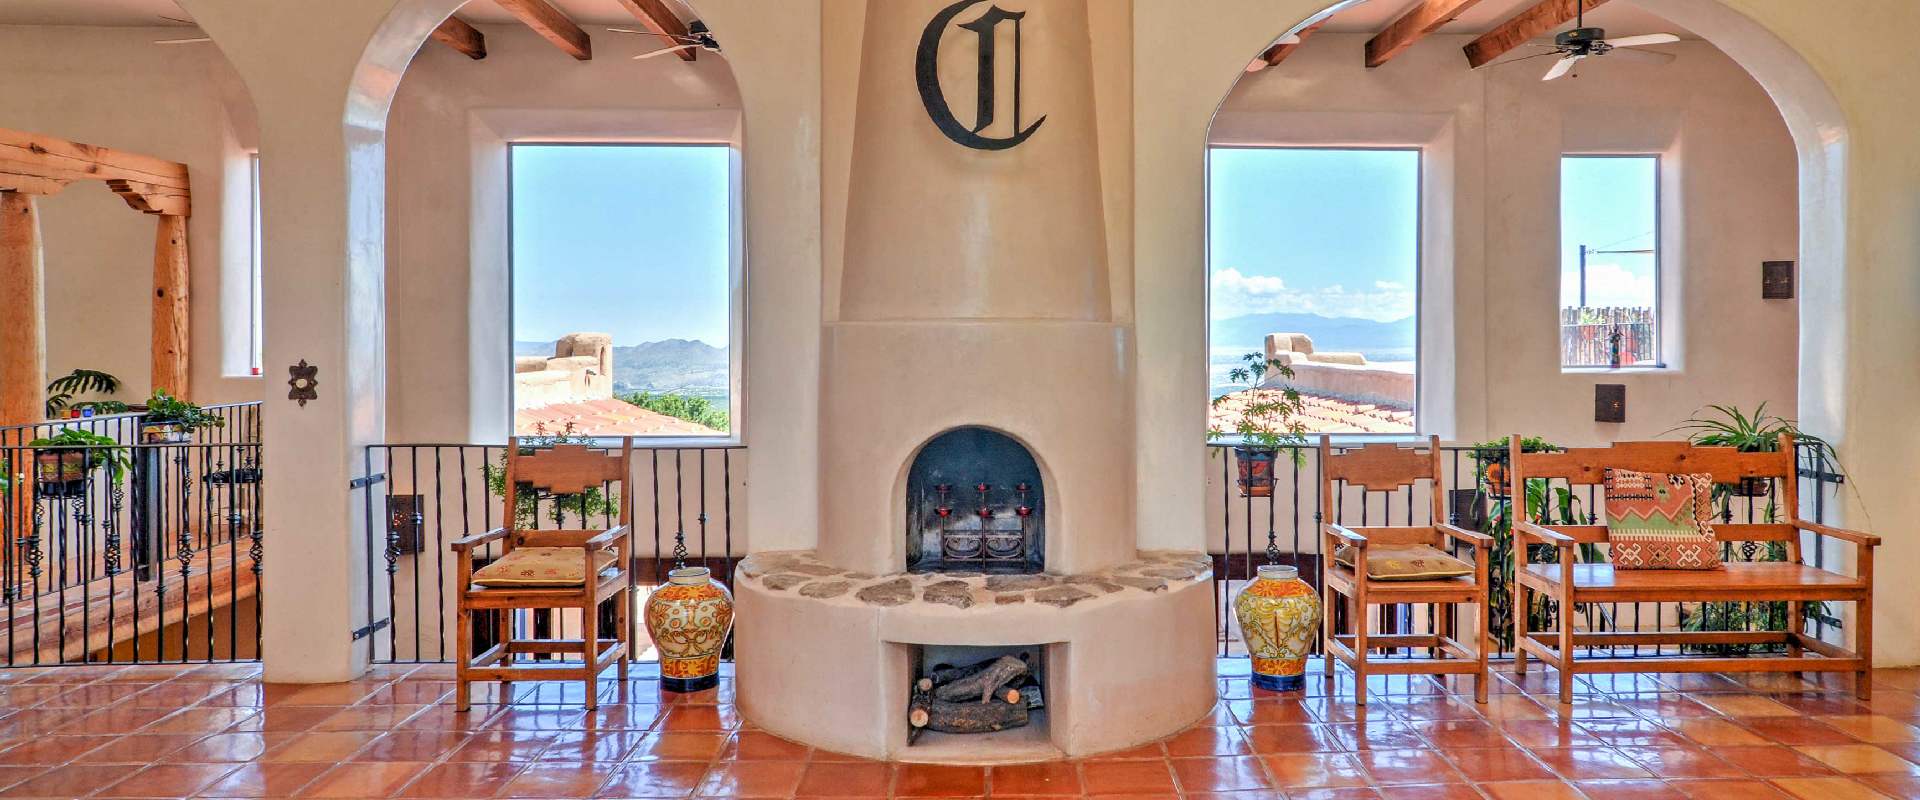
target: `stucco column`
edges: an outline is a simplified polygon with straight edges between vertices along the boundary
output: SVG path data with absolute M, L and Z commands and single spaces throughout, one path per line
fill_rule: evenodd
M 354 639 L 354 632 L 387 615 L 367 594 L 367 512 L 364 493 L 349 487 L 365 473 L 365 446 L 384 440 L 385 390 L 384 285 L 385 107 L 413 45 L 391 41 L 399 27 L 417 44 L 433 22 L 412 20 L 388 26 L 396 0 L 344 0 L 329 6 L 325 25 L 315 25 L 310 5 L 249 0 L 188 0 L 183 4 L 234 64 L 257 101 L 261 141 L 261 192 L 265 398 L 263 407 L 264 549 L 262 648 L 267 680 L 281 682 L 329 682 L 355 678 L 367 667 L 369 638 Z M 317 369 L 317 397 L 302 404 L 288 397 L 289 367 L 303 360 Z M 298 36 L 261 36 L 270 30 L 301 31 Z

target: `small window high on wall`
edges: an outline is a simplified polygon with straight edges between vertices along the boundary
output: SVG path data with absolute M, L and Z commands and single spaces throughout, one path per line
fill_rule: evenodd
M 1288 386 L 1299 393 L 1303 408 L 1291 415 L 1309 433 L 1409 433 L 1416 430 L 1421 150 L 1267 147 L 1213 147 L 1209 149 L 1208 226 L 1211 428 L 1231 435 L 1245 411 Z M 1251 353 L 1256 374 L 1235 381 L 1234 369 L 1246 367 Z M 1294 375 L 1288 379 L 1267 364 L 1270 359 L 1287 365 Z
M 732 348 L 735 331 L 731 151 L 726 145 L 516 144 L 509 149 L 514 431 L 516 435 L 586 435 L 723 436 L 732 433 L 735 407 Z
M 1559 327 L 1563 368 L 1649 368 L 1661 366 L 1659 343 L 1660 258 L 1659 253 L 1659 158 L 1651 155 L 1602 156 L 1572 155 L 1563 157 L 1561 175 L 1561 245 Z

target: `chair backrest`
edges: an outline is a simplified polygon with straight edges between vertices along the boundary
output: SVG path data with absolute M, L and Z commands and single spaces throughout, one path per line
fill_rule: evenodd
M 1562 519 L 1543 526 L 1585 542 L 1606 542 L 1603 483 L 1607 468 L 1660 473 L 1709 473 L 1716 484 L 1738 484 L 1744 479 L 1766 479 L 1777 515 L 1775 522 L 1739 523 L 1715 521 L 1715 536 L 1724 541 L 1786 541 L 1792 558 L 1798 559 L 1798 538 L 1792 526 L 1797 514 L 1797 464 L 1793 437 L 1782 434 L 1777 452 L 1745 452 L 1729 447 L 1701 446 L 1682 441 L 1619 442 L 1606 447 L 1572 448 L 1554 452 L 1522 452 L 1520 436 L 1510 438 L 1508 455 L 1511 465 L 1508 489 L 1517 504 L 1524 501 L 1527 480 L 1546 480 L 1551 485 L 1573 488 L 1587 485 L 1595 524 L 1567 524 Z
M 1421 450 L 1418 444 L 1407 447 L 1392 443 L 1370 443 L 1360 447 L 1334 451 L 1328 437 L 1322 435 L 1319 444 L 1319 466 L 1322 488 L 1322 506 L 1329 521 L 1333 521 L 1339 495 L 1338 486 L 1360 486 L 1364 492 L 1394 492 L 1404 486 L 1413 491 L 1422 480 L 1428 482 L 1433 522 L 1445 521 L 1442 469 L 1442 453 L 1437 436 L 1430 436 Z
M 632 453 L 632 437 L 622 437 L 617 448 L 601 448 L 579 443 L 564 443 L 530 449 L 524 453 L 519 438 L 509 438 L 505 471 L 505 519 L 514 524 L 519 492 L 524 488 L 553 495 L 582 496 L 591 488 L 617 492 L 618 524 L 631 524 L 632 494 L 627 488 L 627 479 Z M 587 514 L 581 513 L 583 524 Z

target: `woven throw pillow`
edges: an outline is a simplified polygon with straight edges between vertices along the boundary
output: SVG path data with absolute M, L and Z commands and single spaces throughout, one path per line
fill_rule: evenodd
M 473 573 L 472 583 L 488 587 L 562 587 L 582 585 L 584 578 L 584 550 L 578 547 L 519 547 Z M 595 552 L 596 574 L 612 566 L 617 559 L 617 554 L 610 549 Z
M 1720 548 L 1712 529 L 1712 477 L 1706 474 L 1649 473 L 1607 468 L 1604 479 L 1606 523 L 1612 563 L 1616 569 L 1677 569 L 1700 570 L 1720 568 Z
M 1473 575 L 1476 569 L 1473 564 L 1451 556 L 1431 545 L 1384 545 L 1367 548 L 1367 575 L 1370 580 L 1385 581 L 1437 580 Z M 1353 546 L 1342 546 L 1335 551 L 1335 562 L 1353 568 Z

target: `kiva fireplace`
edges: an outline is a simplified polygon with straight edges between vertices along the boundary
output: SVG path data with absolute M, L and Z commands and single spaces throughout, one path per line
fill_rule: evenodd
M 1212 563 L 1204 553 L 1154 550 L 1142 543 L 1192 539 L 1163 527 L 1203 525 L 1197 493 L 1191 516 L 1144 529 L 1135 511 L 1140 493 L 1167 491 L 1135 464 L 1135 438 L 1149 423 L 1138 415 L 1132 269 L 1130 71 L 1094 68 L 1111 51 L 1095 40 L 1131 31 L 1126 4 L 1065 0 L 982 0 L 856 0 L 840 10 L 851 22 L 822 29 L 823 48 L 843 60 L 823 77 L 820 159 L 825 191 L 817 432 L 817 496 L 790 514 L 755 505 L 748 539 L 754 551 L 736 568 L 736 693 L 744 717 L 764 730 L 827 750 L 873 758 L 974 764 L 1086 755 L 1129 747 L 1172 734 L 1207 714 L 1215 701 Z M 969 121 L 933 120 L 947 91 Z M 994 115 L 976 88 L 989 82 L 1005 108 Z M 754 498 L 779 497 L 787 487 L 755 487 Z M 978 148 L 979 141 L 1012 137 L 1015 146 Z
M 968 426 L 943 433 L 929 442 L 917 455 L 909 471 L 906 487 L 906 564 L 908 572 L 979 571 L 990 573 L 1036 573 L 1045 569 L 1045 538 L 1044 487 L 1039 469 L 1032 455 L 1013 438 L 985 428 Z

